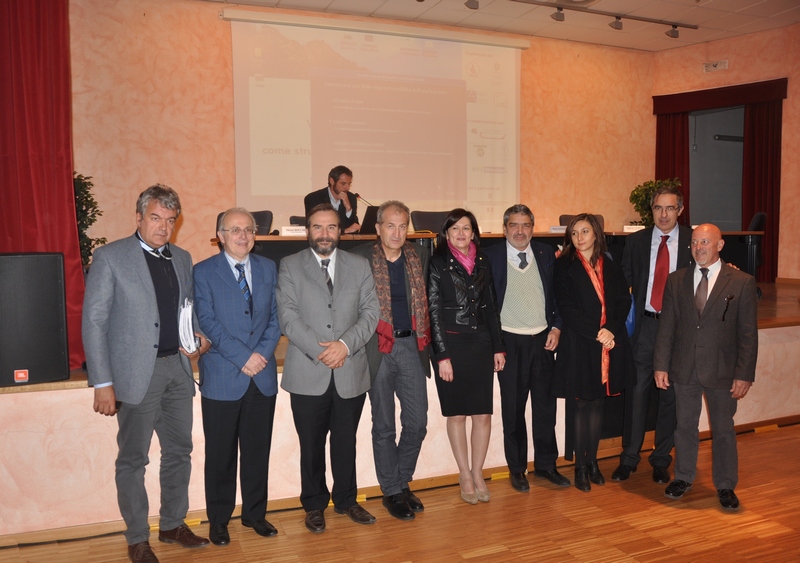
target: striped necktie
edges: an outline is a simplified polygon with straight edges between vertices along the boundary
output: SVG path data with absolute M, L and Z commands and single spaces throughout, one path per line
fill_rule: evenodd
M 333 290 L 333 283 L 328 271 L 328 266 L 330 262 L 330 259 L 322 259 L 320 262 L 322 271 L 323 271 L 326 283 L 332 296 Z
M 252 298 L 250 290 L 245 275 L 245 265 L 242 263 L 237 263 L 235 267 L 239 273 L 237 280 L 240 289 L 248 305 L 252 315 Z

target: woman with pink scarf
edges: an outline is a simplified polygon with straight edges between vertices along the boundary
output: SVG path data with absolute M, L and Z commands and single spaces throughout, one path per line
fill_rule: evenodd
M 488 259 L 479 250 L 479 232 L 476 219 L 471 212 L 458 208 L 449 213 L 437 238 L 437 245 L 429 265 L 428 293 L 435 379 L 443 416 L 447 417 L 448 438 L 458 466 L 462 500 L 470 504 L 489 501 L 490 494 L 483 477 L 483 465 L 486 457 L 491 431 L 494 373 L 503 369 L 505 362 L 505 350 L 502 342 L 499 316 Z M 466 425 L 468 416 L 471 420 L 471 432 L 468 440 Z

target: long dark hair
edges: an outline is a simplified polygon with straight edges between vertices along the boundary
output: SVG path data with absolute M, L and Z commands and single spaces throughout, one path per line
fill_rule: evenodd
M 576 250 L 572 242 L 571 233 L 577 223 L 581 221 L 585 221 L 589 223 L 595 235 L 595 241 L 593 251 L 590 260 L 590 264 L 594 267 L 598 261 L 599 257 L 607 251 L 605 236 L 595 215 L 588 213 L 581 213 L 572 218 L 566 228 L 562 255 L 574 259 L 576 258 Z
M 456 208 L 449 212 L 444 221 L 441 229 L 436 238 L 436 248 L 433 253 L 440 254 L 445 254 L 447 247 L 447 239 L 446 234 L 448 229 L 463 218 L 467 217 L 470 221 L 473 232 L 473 241 L 476 245 L 476 249 L 480 250 L 480 240 L 478 224 L 474 215 L 465 209 L 461 208 Z

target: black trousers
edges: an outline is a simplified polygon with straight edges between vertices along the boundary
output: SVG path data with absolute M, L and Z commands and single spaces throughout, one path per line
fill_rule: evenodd
M 356 434 L 367 393 L 348 399 L 341 398 L 335 388 L 332 374 L 329 386 L 323 395 L 318 396 L 291 394 L 291 404 L 294 422 L 300 443 L 301 503 L 306 511 L 325 509 L 332 497 L 334 506 L 344 510 L 355 504 L 357 495 L 356 472 Z M 330 433 L 330 456 L 333 485 L 332 496 L 328 489 L 326 479 L 325 449 L 328 433 Z
M 235 507 L 236 493 L 237 453 L 241 456 L 240 478 L 242 495 L 242 521 L 255 522 L 265 519 L 267 500 L 269 463 L 276 398 L 276 394 L 268 397 L 261 393 L 252 379 L 245 394 L 239 401 L 222 401 L 202 397 L 201 403 L 205 438 L 205 488 L 208 519 L 211 525 L 227 524 Z
M 544 349 L 548 330 L 536 335 L 521 335 L 503 331 L 503 339 L 507 349 L 505 367 L 498 375 L 501 397 L 505 457 L 511 473 L 525 472 L 528 464 L 528 436 L 525 415 L 527 402 L 530 395 L 532 413 L 532 428 L 534 452 L 534 468 L 541 470 L 555 470 L 558 453 L 555 430 L 556 418 L 556 398 L 549 395 L 554 366 L 554 353 Z

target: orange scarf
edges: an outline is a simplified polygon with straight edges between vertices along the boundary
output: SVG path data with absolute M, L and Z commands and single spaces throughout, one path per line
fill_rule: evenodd
M 580 251 L 576 251 L 577 254 L 593 285 L 601 305 L 601 310 L 600 327 L 604 326 L 607 320 L 606 315 L 606 307 L 604 293 L 604 278 L 603 271 L 604 255 L 600 255 L 594 268 L 590 264 Z M 606 388 L 606 393 L 609 394 L 609 388 L 608 383 L 610 364 L 610 350 L 604 346 L 601 349 L 601 374 L 602 382 Z

